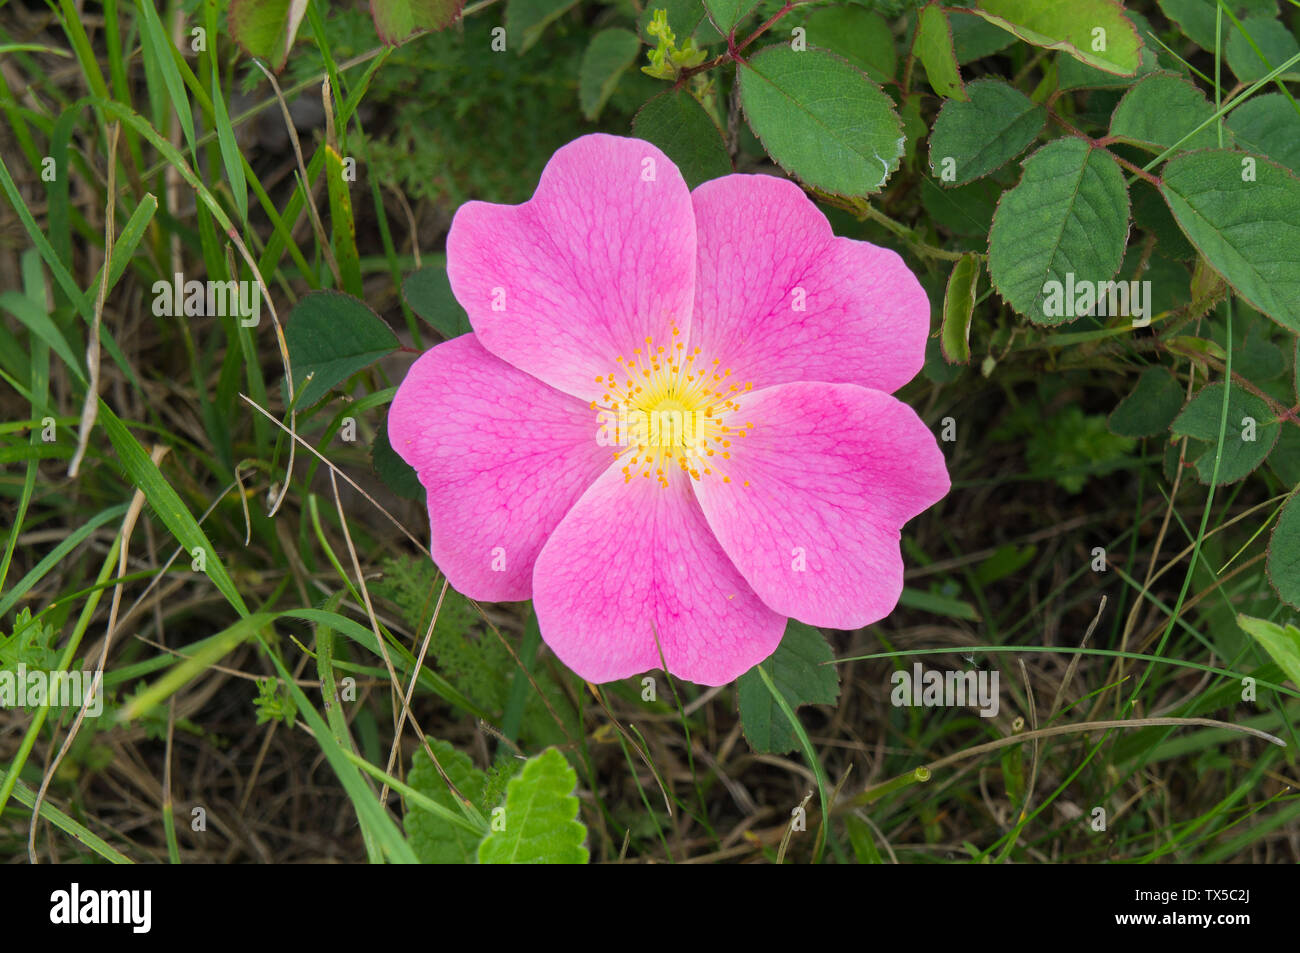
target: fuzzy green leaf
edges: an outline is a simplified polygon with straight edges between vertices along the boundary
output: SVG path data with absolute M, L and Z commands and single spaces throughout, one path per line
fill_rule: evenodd
M 1017 311 L 1039 324 L 1061 324 L 1073 319 L 1068 308 L 1053 308 L 1047 282 L 1067 283 L 1067 274 L 1072 274 L 1074 282 L 1107 282 L 1122 263 L 1129 220 L 1129 202 L 1120 167 L 1109 154 L 1073 137 L 1050 142 L 1026 160 L 1021 182 L 1002 197 L 990 231 L 988 268 L 995 288 Z
M 638 38 L 628 29 L 612 28 L 601 31 L 593 37 L 584 54 L 579 73 L 579 98 L 584 117 L 593 121 L 598 118 L 601 111 L 613 93 L 620 79 L 636 59 L 640 46 Z
M 360 300 L 339 292 L 321 291 L 305 295 L 289 313 L 285 333 L 294 375 L 296 404 L 299 409 L 308 407 L 349 376 L 399 347 L 399 341 L 385 322 Z M 304 385 L 309 373 L 313 377 Z
M 232 38 L 250 55 L 267 60 L 277 72 L 283 68 L 307 8 L 307 0 L 231 0 L 228 15 L 228 23 Z
M 721 34 L 725 35 L 734 29 L 736 25 L 744 19 L 757 4 L 759 0 L 704 0 L 704 4 L 713 23 Z
M 425 500 L 425 491 L 416 472 L 392 447 L 388 433 L 387 416 L 379 427 L 371 451 L 372 465 L 383 483 L 398 496 L 408 499 Z
M 720 130 L 698 102 L 685 88 L 667 91 L 646 103 L 633 118 L 633 134 L 656 145 L 677 165 L 688 185 L 692 189 L 704 181 L 730 174 L 733 170 Z
M 577 783 L 576 774 L 557 749 L 551 748 L 527 762 L 520 774 L 508 783 L 503 815 L 493 812 L 493 828 L 478 848 L 479 863 L 512 864 L 586 864 L 590 858 L 585 843 L 588 829 L 578 820 L 579 800 L 572 793 Z
M 1030 145 L 1042 130 L 1046 117 L 1045 110 L 1013 87 L 1000 80 L 978 80 L 967 85 L 968 102 L 948 100 L 936 120 L 930 138 L 930 164 L 933 172 L 942 185 L 961 185 L 982 177 L 1004 165 Z M 951 171 L 952 178 L 945 178 L 946 171 Z
M 459 16 L 464 5 L 464 0 L 370 0 L 371 11 L 377 33 L 383 42 L 390 45 L 399 43 L 417 30 L 442 30 L 454 23 Z
M 1300 687 L 1300 629 L 1293 625 L 1283 627 L 1269 621 L 1239 614 L 1237 618 L 1238 625 L 1258 642 L 1283 671 L 1292 683 Z
M 903 151 L 902 125 L 892 100 L 865 73 L 833 54 L 812 48 L 798 53 L 785 44 L 775 44 L 760 51 L 739 67 L 740 96 L 749 125 L 776 163 L 811 186 L 842 195 L 865 195 L 879 190 L 897 166 Z
M 430 864 L 471 864 L 476 862 L 479 837 L 431 812 L 412 804 L 407 807 L 404 824 L 409 841 L 421 863 Z M 447 742 L 430 738 L 429 743 L 444 771 L 460 793 L 480 808 L 487 783 L 487 775 L 474 767 L 470 757 Z M 407 782 L 413 788 L 453 812 L 460 812 L 457 801 L 424 750 L 419 748 L 414 755 Z
M 958 64 L 963 65 L 993 55 L 1015 42 L 1016 38 L 1006 31 L 974 14 L 963 12 L 953 6 L 948 12 Z
M 1300 52 L 1300 45 L 1288 29 L 1279 21 L 1270 17 L 1249 17 L 1241 21 L 1240 29 L 1234 25 L 1227 39 L 1226 56 L 1230 69 L 1244 84 L 1258 80 Z
M 1295 607 L 1300 608 L 1300 505 L 1294 495 L 1286 504 L 1271 535 L 1266 564 L 1268 574 L 1273 586 L 1282 600 Z M 1293 675 L 1293 679 L 1300 686 L 1300 680 Z
M 843 57 L 863 71 L 879 84 L 893 80 L 897 64 L 897 54 L 892 33 L 887 23 L 877 14 L 857 6 L 822 7 L 810 14 L 806 22 L 807 41 L 810 46 L 828 50 Z
M 1245 150 L 1265 156 L 1285 166 L 1295 173 L 1300 173 L 1300 114 L 1286 97 L 1280 93 L 1252 96 L 1228 115 L 1227 124 L 1237 145 Z
M 1165 166 L 1161 191 L 1179 225 L 1201 254 L 1250 304 L 1293 332 L 1300 332 L 1300 216 L 1300 179 L 1279 164 L 1237 152 L 1216 149 L 1188 153 L 1175 157 Z
M 936 3 L 930 3 L 922 10 L 919 18 L 914 47 L 924 67 L 931 86 L 935 93 L 941 97 L 965 101 L 968 96 L 962 84 L 948 20 L 942 7 Z
M 1200 90 L 1184 78 L 1173 73 L 1155 72 L 1144 77 L 1125 94 L 1113 113 L 1110 129 L 1111 135 L 1148 147 L 1157 152 L 1173 145 L 1214 114 L 1213 107 Z M 1182 150 L 1215 147 L 1218 141 L 1214 126 L 1210 124 L 1178 147 Z
M 834 659 L 831 649 L 819 630 L 790 619 L 780 646 L 763 664 L 777 688 L 793 710 L 804 704 L 834 704 L 839 695 L 838 671 L 829 663 Z M 799 743 L 791 725 L 755 668 L 742 675 L 736 683 L 739 710 L 745 736 L 754 752 L 785 753 L 796 749 Z
M 509 47 L 521 55 L 534 45 L 541 37 L 547 26 L 577 4 L 577 0 L 508 0 L 506 7 L 506 28 Z
M 1126 16 L 1122 5 L 1115 0 L 981 0 L 972 11 L 1035 46 L 1064 51 L 1087 65 L 1106 72 L 1127 76 L 1133 76 L 1139 68 L 1141 43 L 1136 27 Z
M 414 312 L 434 328 L 446 339 L 469 333 L 472 329 L 466 313 L 452 293 L 445 267 L 437 265 L 422 268 L 405 277 L 402 286 L 402 293 L 407 303 Z
M 1241 480 L 1262 463 L 1277 441 L 1280 426 L 1263 400 L 1233 384 L 1229 394 L 1222 457 L 1219 465 L 1217 482 L 1220 486 Z M 1223 400 L 1223 383 L 1217 382 L 1201 388 L 1170 426 L 1174 434 L 1193 438 L 1206 444 L 1195 462 L 1198 476 L 1203 483 L 1208 483 L 1214 472 L 1215 447 L 1218 441 Z
M 1195 43 L 1209 53 L 1216 49 L 1215 30 L 1218 5 L 1216 0 L 1157 0 L 1161 11 Z M 1278 11 L 1276 0 L 1228 0 L 1224 5 L 1239 19 L 1249 16 L 1276 16 Z M 1222 38 L 1235 29 L 1227 14 L 1221 17 Z M 1220 49 L 1225 41 L 1221 38 Z
M 1123 399 L 1110 416 L 1108 423 L 1111 431 L 1118 435 L 1135 438 L 1155 436 L 1166 431 L 1183 406 L 1183 389 L 1174 376 L 1164 366 L 1151 366 L 1142 373 L 1133 391 Z

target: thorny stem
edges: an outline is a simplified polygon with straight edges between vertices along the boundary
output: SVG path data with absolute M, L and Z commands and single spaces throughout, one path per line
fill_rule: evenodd
M 1277 417 L 1279 421 L 1287 421 L 1300 426 L 1300 417 L 1296 416 L 1300 410 L 1300 406 L 1288 409 L 1235 370 L 1231 374 L 1233 382 L 1263 401 Z M 1160 341 L 1163 347 L 1173 353 L 1198 361 L 1204 361 L 1219 370 L 1223 370 L 1225 366 L 1224 362 L 1209 354 L 1187 351 L 1169 341 Z
M 736 49 L 736 53 L 742 52 L 778 21 L 789 13 L 795 5 L 794 0 L 787 0 L 783 7 L 765 22 Z M 734 28 L 728 38 L 729 46 L 734 42 Z
M 773 25 L 792 10 L 796 4 L 796 0 L 788 0 L 782 8 L 739 45 L 736 42 L 734 27 L 726 37 L 727 50 L 705 63 L 682 70 L 674 87 L 680 88 L 685 80 L 699 73 L 714 69 L 728 62 L 744 63 L 740 54 Z

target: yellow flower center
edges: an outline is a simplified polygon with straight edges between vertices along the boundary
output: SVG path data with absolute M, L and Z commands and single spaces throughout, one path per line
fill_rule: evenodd
M 741 426 L 723 421 L 736 421 L 741 407 L 736 397 L 752 389 L 752 382 L 733 383 L 730 369 L 719 368 L 719 359 L 707 360 L 698 347 L 688 352 L 684 343 L 674 340 L 658 345 L 648 336 L 643 348 L 635 348 L 630 358 L 620 355 L 616 359 L 617 370 L 594 380 L 606 388 L 601 400 L 593 400 L 589 407 L 597 412 L 600 444 L 614 447 L 614 459 L 624 459 L 625 484 L 637 476 L 656 479 L 661 486 L 668 487 L 670 474 L 677 470 L 695 480 L 713 478 L 732 483 L 726 471 L 733 440 L 744 438 L 755 426 L 750 421 Z M 672 328 L 673 340 L 679 336 L 679 329 Z

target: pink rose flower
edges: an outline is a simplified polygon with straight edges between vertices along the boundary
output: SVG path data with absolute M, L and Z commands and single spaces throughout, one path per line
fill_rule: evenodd
M 913 410 L 890 395 L 919 371 L 929 328 L 929 301 L 917 280 L 894 251 L 833 235 L 827 219 L 794 183 L 765 175 L 728 175 L 689 190 L 676 166 L 652 143 L 592 134 L 565 145 L 549 160 L 533 198 L 517 207 L 470 201 L 457 210 L 447 240 L 447 276 L 475 331 L 431 348 L 414 363 L 393 400 L 388 425 L 393 448 L 416 470 L 427 493 L 433 559 L 457 591 L 481 601 L 533 600 L 543 639 L 569 668 L 592 683 L 614 680 L 662 667 L 688 681 L 717 686 L 735 679 L 777 649 L 789 616 L 815 626 L 854 630 L 891 612 L 903 588 L 900 527 L 946 495 L 951 483 L 934 436 Z

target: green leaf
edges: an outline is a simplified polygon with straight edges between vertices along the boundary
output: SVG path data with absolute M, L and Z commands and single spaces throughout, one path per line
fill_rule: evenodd
M 1241 82 L 1250 83 L 1262 78 L 1275 68 L 1300 52 L 1300 45 L 1287 28 L 1278 20 L 1267 17 L 1249 17 L 1241 21 L 1240 29 L 1234 25 L 1227 39 L 1226 56 L 1230 68 Z M 1267 61 L 1260 58 L 1261 52 Z
M 775 162 L 811 186 L 841 195 L 864 195 L 880 190 L 903 154 L 902 126 L 892 100 L 865 73 L 831 53 L 812 49 L 798 53 L 785 44 L 775 44 L 760 51 L 739 67 L 740 96 L 749 125 Z
M 399 347 L 399 342 L 389 327 L 365 304 L 352 296 L 332 291 L 319 291 L 303 296 L 288 316 L 285 332 L 295 383 L 296 406 L 304 409 L 322 398 L 330 389 L 358 371 Z M 308 374 L 314 375 L 304 386 Z
M 930 3 L 920 13 L 914 44 L 915 51 L 925 68 L 927 77 L 934 92 L 941 97 L 964 101 L 969 98 L 963 88 L 955 53 L 951 31 L 943 8 L 936 3 Z
M 1236 617 L 1238 625 L 1259 643 L 1295 685 L 1300 686 L 1300 629 L 1293 625 L 1283 627 L 1269 621 L 1240 614 Z
M 1152 72 L 1129 89 L 1115 109 L 1110 126 L 1111 135 L 1161 152 L 1181 139 L 1214 114 L 1214 108 L 1197 87 L 1181 76 L 1166 72 Z M 1215 147 L 1218 141 L 1214 126 L 1209 125 L 1182 144 L 1180 150 Z
M 1267 463 L 1271 469 L 1286 486 L 1300 485 L 1300 429 L 1293 426 L 1284 426 L 1281 430 L 1278 442 L 1269 455 Z
M 1300 332 L 1300 246 L 1300 179 L 1286 169 L 1269 161 L 1226 150 L 1205 150 L 1176 156 L 1165 166 L 1161 191 L 1180 227 L 1205 259 L 1253 306 L 1293 332 Z
M 193 155 L 196 145 L 193 118 L 188 94 L 175 60 L 176 49 L 165 32 L 152 0 L 137 0 L 137 7 L 141 12 L 140 32 L 146 58 L 152 59 L 161 73 L 170 103 L 179 118 L 181 129 Z M 209 39 L 215 44 L 216 37 Z
M 972 251 L 962 256 L 955 264 L 949 278 L 944 297 L 941 333 L 941 345 L 944 358 L 950 363 L 967 364 L 970 359 L 969 335 L 980 269 L 979 256 Z
M 1134 225 L 1150 232 L 1156 237 L 1158 252 L 1171 259 L 1182 261 L 1198 258 L 1196 250 L 1189 242 L 1178 225 L 1158 189 L 1142 179 L 1138 179 L 1130 186 Z
M 449 339 L 472 331 L 467 314 L 456 299 L 451 289 L 445 267 L 437 265 L 421 268 L 404 279 L 402 287 L 403 296 L 410 308 L 445 338 Z
M 579 98 L 584 117 L 590 120 L 595 120 L 614 91 L 619 80 L 636 59 L 641 44 L 635 34 L 625 29 L 614 28 L 601 31 L 593 37 L 584 54 L 579 72 Z
M 993 284 L 1008 303 L 1035 323 L 1053 325 L 1071 321 L 1070 308 L 1056 308 L 1048 282 L 1058 282 L 1066 288 L 1072 274 L 1073 283 L 1110 281 L 1122 262 L 1128 229 L 1129 203 L 1122 173 L 1110 154 L 1069 136 L 1047 144 L 1025 161 L 1022 182 L 1004 195 L 994 216 L 989 242 L 989 270 Z
M 1088 89 L 1111 89 L 1120 90 L 1128 88 L 1135 81 L 1133 76 L 1120 76 L 1091 67 L 1064 53 L 1056 57 L 1059 90 Z M 1136 76 L 1141 77 L 1159 68 L 1159 58 L 1149 47 L 1144 46 L 1141 51 L 1139 67 Z
M 1267 157 L 1285 166 L 1295 173 L 1300 173 L 1300 113 L 1280 92 L 1252 97 L 1229 114 L 1226 124 L 1239 147 Z
M 1117 435 L 1136 438 L 1154 436 L 1165 433 L 1183 406 L 1184 395 L 1182 386 L 1167 368 L 1158 365 L 1146 368 L 1133 391 L 1120 402 L 1110 416 L 1108 422 L 1110 430 Z
M 1226 425 L 1217 482 L 1220 486 L 1241 480 L 1262 463 L 1276 442 L 1280 426 L 1263 400 L 1234 384 L 1229 392 Z M 1170 428 L 1175 435 L 1192 437 L 1207 444 L 1195 461 L 1198 476 L 1203 483 L 1208 483 L 1213 475 L 1215 451 L 1219 435 L 1224 383 L 1217 382 L 1203 387 L 1192 399 L 1173 422 Z
M 991 178 L 984 178 L 963 186 L 944 190 L 930 177 L 921 180 L 921 200 L 927 214 L 936 222 L 958 235 L 978 237 L 982 243 L 986 241 L 997 204 L 1003 192 L 1003 185 Z
M 962 65 L 990 56 L 1002 50 L 1015 41 L 1015 37 L 1006 31 L 976 15 L 958 10 L 954 7 L 949 10 L 949 21 L 958 63 Z
M 838 671 L 831 663 L 834 654 L 818 629 L 790 619 L 780 646 L 764 664 L 777 688 L 793 711 L 803 704 L 834 704 L 839 695 Z M 737 695 L 743 730 L 752 750 L 758 753 L 783 753 L 795 750 L 799 743 L 792 727 L 755 667 L 737 679 Z
M 228 23 L 232 38 L 250 55 L 266 60 L 276 72 L 282 70 L 295 40 L 298 29 L 307 9 L 307 0 L 231 0 L 228 15 Z
M 877 14 L 858 6 L 823 7 L 810 14 L 805 24 L 808 44 L 838 54 L 863 71 L 879 84 L 893 81 L 897 63 L 897 55 L 893 35 L 887 23 Z
M 363 292 L 359 255 L 356 242 L 355 227 L 348 181 L 345 175 L 342 157 L 331 145 L 325 144 L 325 171 L 331 223 L 331 241 L 339 268 L 343 289 L 353 296 L 360 296 Z
M 386 44 L 395 45 L 419 30 L 441 30 L 451 25 L 459 17 L 465 0 L 370 0 L 371 11 L 378 37 Z M 514 9 L 512 3 L 508 10 Z
M 424 500 L 426 495 L 423 487 L 415 470 L 392 449 L 387 427 L 387 416 L 378 429 L 372 448 L 372 465 L 383 483 L 399 497 L 416 500 Z
M 247 615 L 247 606 L 220 559 L 217 551 L 172 486 L 168 483 L 141 444 L 101 398 L 99 402 L 99 419 L 132 483 L 139 487 L 156 514 L 190 556 L 200 549 L 205 554 L 204 571 L 222 594 L 241 615 Z
M 677 165 L 689 187 L 693 189 L 702 182 L 730 174 L 733 168 L 719 129 L 697 100 L 686 89 L 673 89 L 653 98 L 638 111 L 632 122 L 633 135 L 655 144 Z
M 1120 76 L 1091 67 L 1065 52 L 1055 56 L 1058 89 L 1063 90 L 1080 88 L 1101 89 L 1125 89 L 1135 81 L 1133 76 Z M 1153 30 L 1145 17 L 1130 8 L 1126 14 L 1136 27 L 1142 43 L 1139 66 L 1136 76 L 1140 77 L 1161 67 L 1161 56 L 1163 49 L 1155 39 Z M 1165 67 L 1172 69 L 1178 61 L 1174 60 Z
M 549 748 L 540 755 L 528 760 L 521 773 L 508 783 L 503 816 L 493 812 L 493 829 L 478 847 L 478 863 L 517 864 L 586 864 L 590 857 L 584 844 L 588 830 L 578 819 L 579 801 L 572 793 L 577 783 L 576 774 L 556 748 Z
M 514 49 L 521 55 L 539 40 L 548 25 L 576 5 L 577 0 L 507 0 L 505 19 L 509 46 Z
M 32 334 L 50 347 L 81 380 L 86 380 L 82 362 L 74 352 L 72 347 L 49 314 L 46 306 L 14 290 L 0 291 L 0 308 L 12 314 L 29 329 Z
M 757 4 L 759 0 L 704 0 L 704 4 L 713 23 L 721 34 L 726 35 L 732 31 L 738 23 L 744 19 Z
M 472 864 L 477 862 L 477 850 L 480 837 L 430 811 L 408 803 L 404 821 L 407 837 L 420 862 L 426 864 Z M 475 768 L 469 756 L 445 741 L 429 738 L 428 742 L 448 778 L 463 796 L 480 806 L 487 783 L 487 774 Z M 457 800 L 422 747 L 414 755 L 407 782 L 412 788 L 453 812 L 460 812 Z
M 230 120 L 224 94 L 213 97 L 213 124 L 217 133 L 220 152 L 240 221 L 246 226 L 248 193 L 243 164 L 243 159 L 238 147 L 234 128 Z M 205 0 L 206 27 L 209 36 L 217 36 L 217 23 L 216 0 Z M 208 53 L 211 70 L 211 90 L 222 90 L 218 67 L 218 57 L 215 49 L 210 47 Z
M 1292 606 L 1300 608 L 1300 506 L 1297 502 L 1297 498 L 1294 494 L 1283 508 L 1271 536 L 1266 563 L 1266 568 L 1270 581 L 1281 599 Z M 1293 680 L 1300 686 L 1300 678 L 1296 678 L 1296 672 L 1290 671 Z
M 899 607 L 914 609 L 931 614 L 970 621 L 980 621 L 980 615 L 970 602 L 933 592 L 905 587 L 901 592 L 898 602 Z
M 1013 544 L 1007 544 L 997 548 L 992 556 L 980 563 L 973 574 L 974 582 L 983 588 L 989 586 L 1016 573 L 1034 559 L 1038 551 L 1036 545 L 1017 546 Z
M 1136 27 L 1126 16 L 1122 4 L 1113 0 L 981 0 L 972 11 L 1035 46 L 1064 51 L 1087 65 L 1106 72 L 1127 76 L 1135 75 L 1139 67 L 1141 42 Z
M 1216 49 L 1215 30 L 1217 10 L 1217 0 L 1158 0 L 1159 7 L 1166 17 L 1178 26 L 1195 43 L 1206 51 L 1212 52 Z M 1239 19 L 1253 15 L 1272 17 L 1278 15 L 1276 0 L 1227 0 L 1225 6 Z M 1221 26 L 1224 34 L 1235 29 L 1229 17 L 1225 13 L 1221 19 Z
M 1286 358 L 1281 348 L 1268 339 L 1268 334 L 1272 329 L 1272 325 L 1262 321 L 1249 329 L 1244 338 L 1234 351 L 1233 368 L 1234 372 L 1257 384 L 1280 376 L 1287 368 Z
M 853 814 L 846 814 L 844 818 L 846 831 L 856 859 L 859 864 L 883 864 L 884 860 L 875 844 L 873 833 L 867 823 Z
M 1115 435 L 1108 430 L 1105 418 L 1096 414 L 1086 414 L 1078 404 L 1068 404 L 1051 416 L 1041 414 L 1036 426 L 1031 429 L 1026 445 L 1025 459 L 1033 475 L 1049 476 L 1060 486 L 1071 494 L 1079 493 L 1092 476 L 1107 473 L 1122 465 L 1135 444 L 1132 439 Z
M 7 636 L 0 633 L 0 671 L 16 672 L 16 668 L 20 663 L 30 670 L 54 671 L 60 669 L 59 660 L 62 653 L 57 646 L 57 631 L 39 616 L 33 621 L 30 608 L 24 607 L 16 615 L 12 633 Z M 73 662 L 73 669 L 81 663 Z M 28 711 L 34 707 L 29 705 Z
M 1046 120 L 1045 109 L 1002 80 L 988 79 L 971 82 L 966 88 L 969 102 L 950 100 L 945 103 L 935 121 L 930 138 L 930 163 L 932 171 L 943 185 L 960 185 L 980 178 L 999 168 L 1019 154 L 1037 138 Z M 950 170 L 953 177 L 947 180 L 944 173 Z M 950 166 L 944 162 L 952 158 Z

